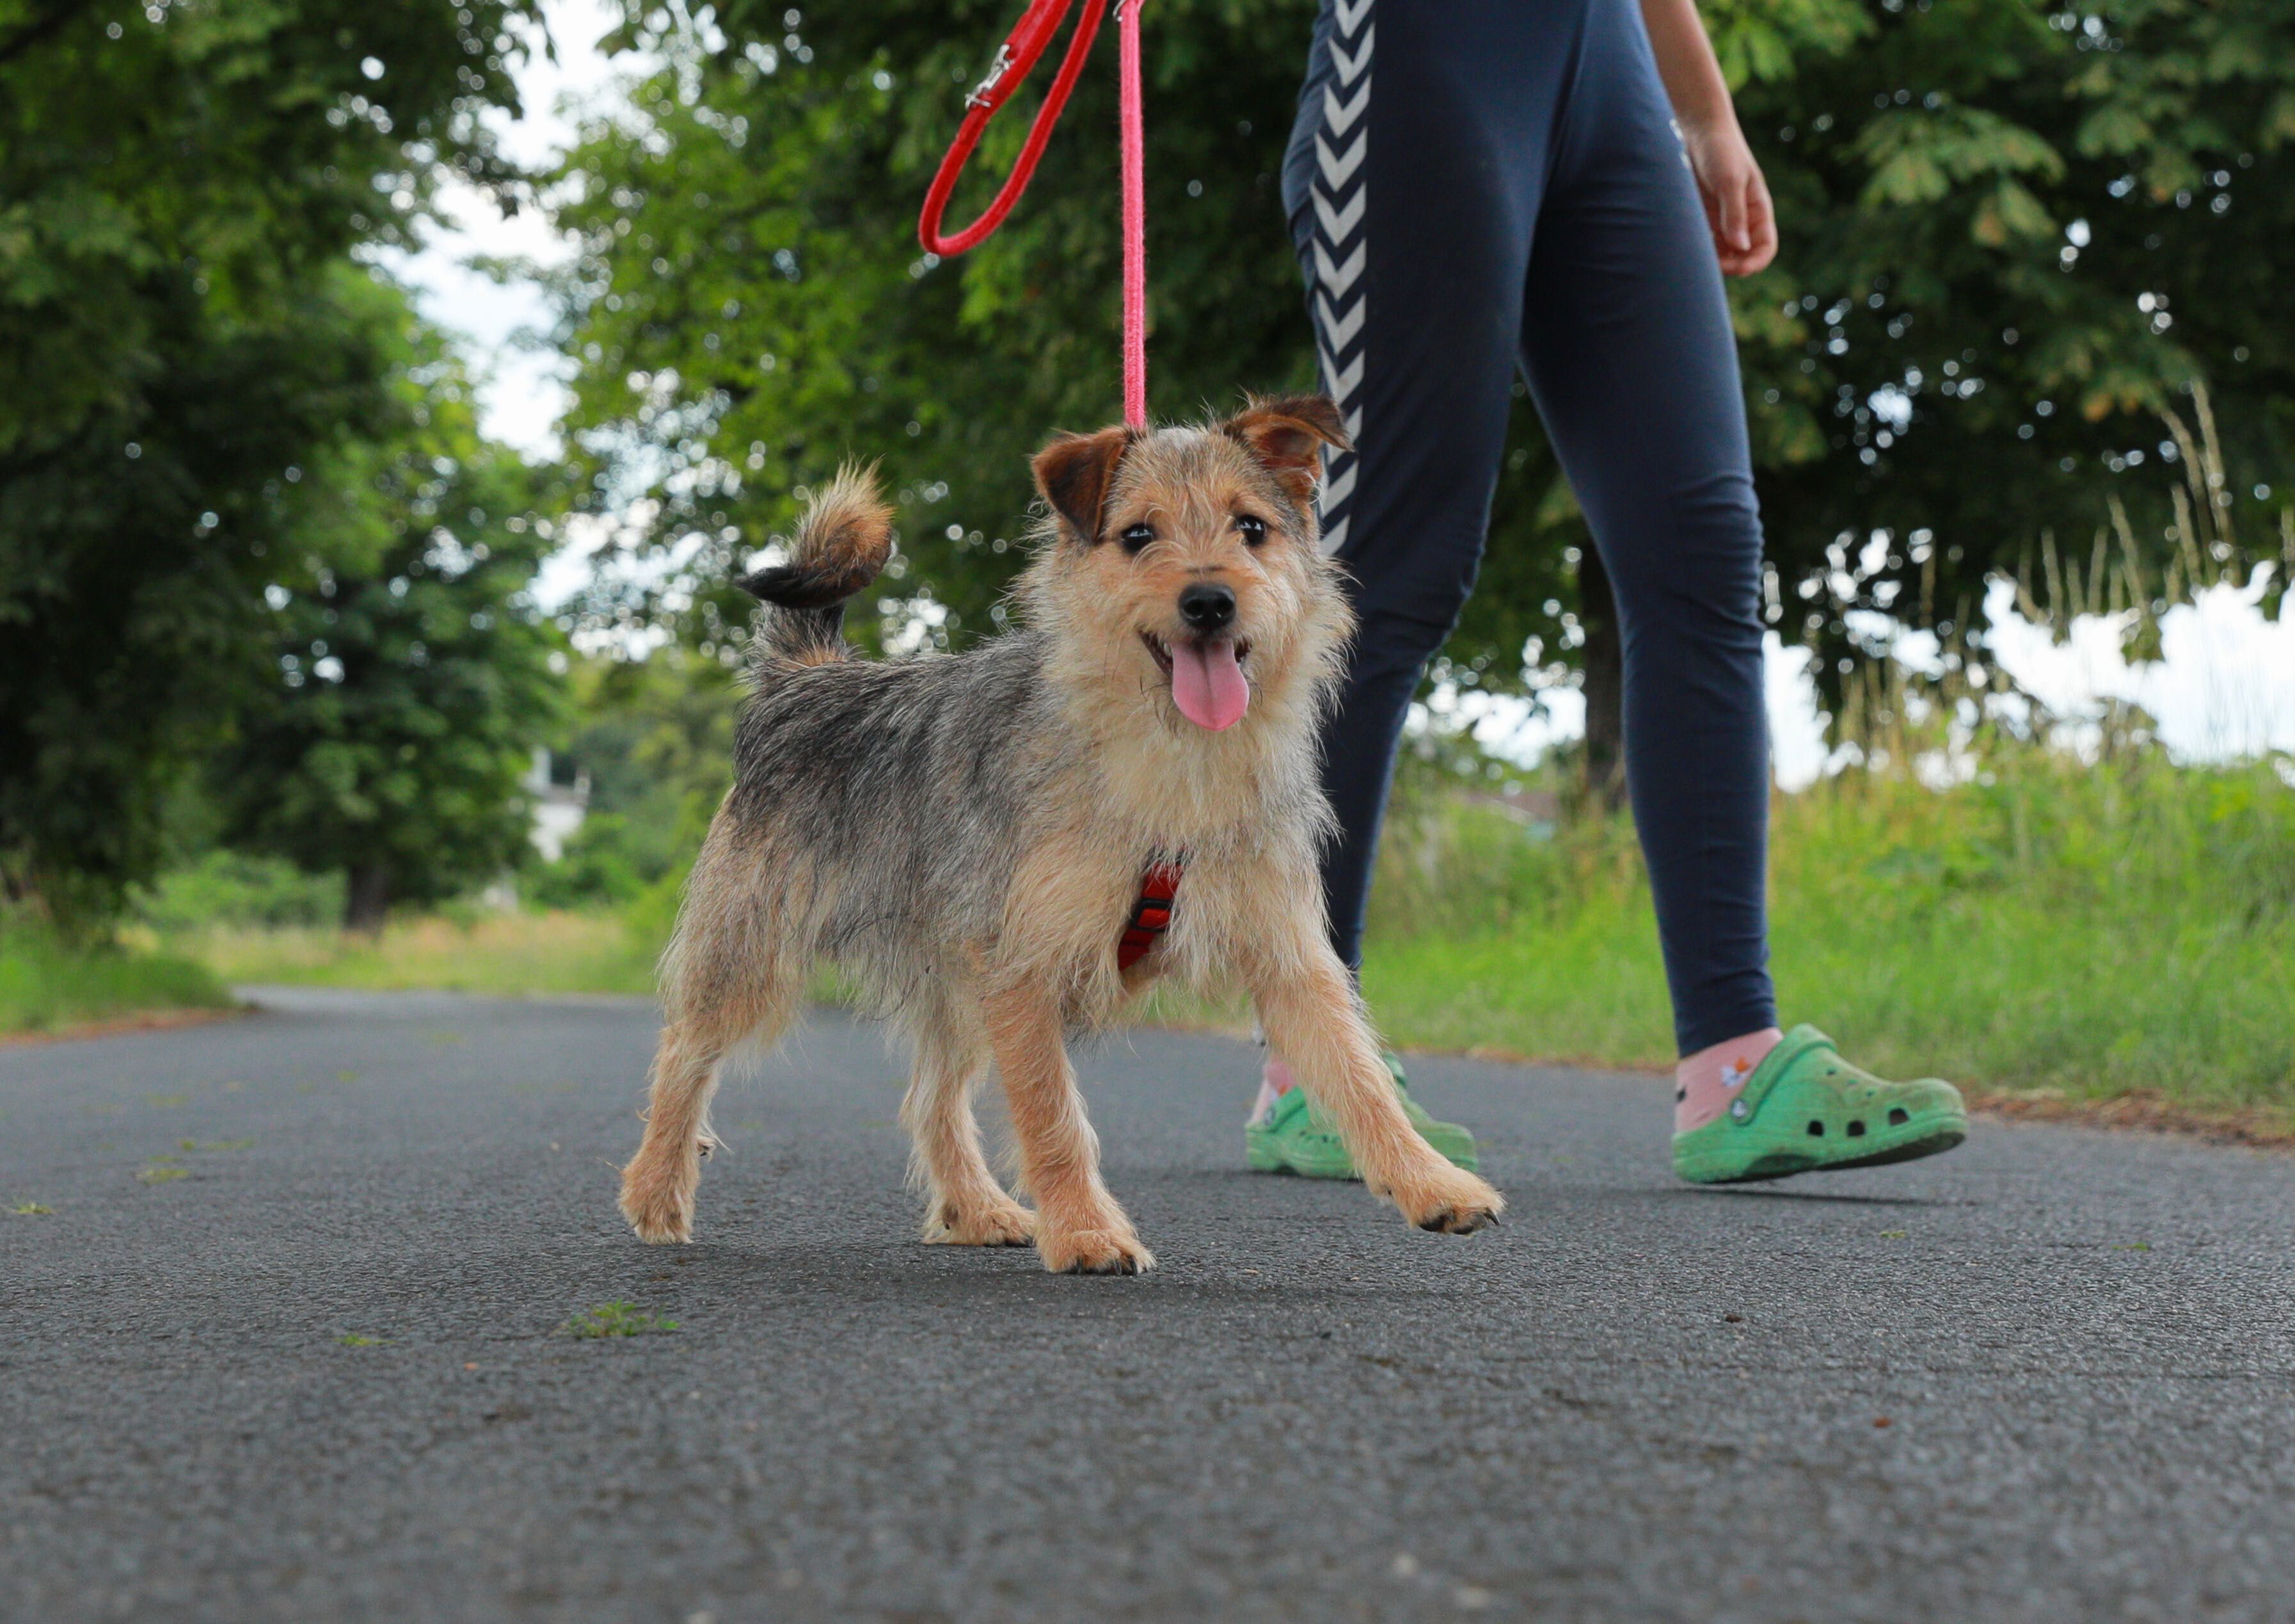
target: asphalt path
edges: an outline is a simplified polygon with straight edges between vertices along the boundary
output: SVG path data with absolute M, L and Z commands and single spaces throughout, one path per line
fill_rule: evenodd
M 2164 1620 L 2295 1618 L 2295 1159 L 2152 1137 L 1985 1122 L 1958 1153 L 1909 1166 L 1717 1193 L 1669 1179 L 1662 1080 L 1427 1058 L 1413 1066 L 1420 1098 L 1478 1129 L 1511 1205 L 1504 1228 L 1464 1239 L 1411 1231 L 1359 1189 L 1245 1172 L 1238 1129 L 1254 1057 L 1237 1041 L 1155 1032 L 1107 1041 L 1082 1059 L 1110 1179 L 1162 1265 L 1138 1280 L 1050 1277 L 1026 1253 L 924 1247 L 902 1180 L 898 1071 L 877 1032 L 825 1014 L 724 1099 L 691 1247 L 641 1247 L 612 1208 L 655 1024 L 642 1003 L 271 992 L 264 1014 L 197 1028 L 0 1050 L 0 1616 L 11 1620 Z M 561 1327 L 617 1302 L 676 1328 L 588 1340 Z

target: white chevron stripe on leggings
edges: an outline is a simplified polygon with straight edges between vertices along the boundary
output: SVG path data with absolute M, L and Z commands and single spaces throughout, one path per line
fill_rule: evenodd
M 1322 98 L 1322 126 L 1316 135 L 1317 171 L 1311 189 L 1316 224 L 1311 267 L 1319 363 L 1326 391 L 1338 407 L 1352 439 L 1360 440 L 1367 350 L 1363 337 L 1368 301 L 1367 229 L 1368 180 L 1365 165 L 1369 142 L 1375 0 L 1332 0 L 1333 29 L 1328 41 L 1332 72 Z M 1359 456 L 1352 453 L 1326 453 L 1324 481 L 1318 499 L 1323 551 L 1339 552 L 1348 537 Z
M 1360 133 L 1343 152 L 1335 151 L 1324 135 L 1318 133 L 1317 144 L 1321 175 L 1327 188 L 1335 190 L 1345 186 L 1362 160 L 1368 147 L 1368 131 Z

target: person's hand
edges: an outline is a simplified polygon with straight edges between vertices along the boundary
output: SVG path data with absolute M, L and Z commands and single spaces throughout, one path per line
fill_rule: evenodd
M 1684 126 L 1684 143 L 1702 199 L 1722 270 L 1730 276 L 1744 276 L 1765 268 L 1776 256 L 1777 240 L 1774 209 L 1764 177 L 1733 117 L 1702 127 Z

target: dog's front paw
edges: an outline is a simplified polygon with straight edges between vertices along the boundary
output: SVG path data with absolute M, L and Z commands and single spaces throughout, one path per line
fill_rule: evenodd
M 1497 1223 L 1506 1204 L 1502 1196 L 1482 1179 L 1443 1163 L 1425 1176 L 1402 1181 L 1393 1193 L 1393 1199 L 1407 1219 L 1421 1229 L 1463 1236 Z
M 949 1204 L 937 1206 L 924 1226 L 923 1238 L 927 1244 L 977 1246 L 1017 1246 L 1027 1245 L 1036 1234 L 1037 1214 L 1008 1198 L 1000 1203 L 966 1209 Z
M 641 1240 L 650 1245 L 687 1243 L 691 1240 L 694 1204 L 694 1181 L 678 1176 L 674 1169 L 666 1173 L 640 1159 L 625 1170 L 619 1207 Z
M 1102 1228 L 1049 1234 L 1040 1231 L 1036 1242 L 1046 1269 L 1057 1273 L 1102 1275 L 1137 1275 L 1155 1268 L 1156 1260 L 1136 1236 L 1128 1229 Z

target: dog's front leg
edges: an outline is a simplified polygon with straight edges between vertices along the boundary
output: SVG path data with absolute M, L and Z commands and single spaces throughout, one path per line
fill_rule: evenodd
M 1500 1194 L 1481 1178 L 1453 1166 L 1431 1147 L 1408 1121 L 1344 967 L 1320 940 L 1299 952 L 1297 966 L 1247 966 L 1246 972 L 1269 1042 L 1338 1134 L 1371 1192 L 1392 1200 L 1408 1220 L 1424 1229 L 1467 1234 L 1494 1221 L 1505 1204 Z
M 1035 1244 L 1046 1269 L 1056 1272 L 1131 1275 L 1153 1268 L 1155 1261 L 1098 1176 L 1098 1146 L 1067 1057 L 1059 1010 L 1047 995 L 1034 987 L 1017 986 L 989 993 L 984 1001 L 985 1024 L 1006 1094 L 1025 1185 L 1036 1203 Z

